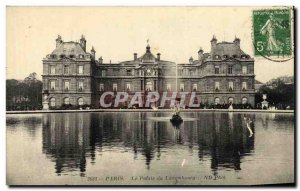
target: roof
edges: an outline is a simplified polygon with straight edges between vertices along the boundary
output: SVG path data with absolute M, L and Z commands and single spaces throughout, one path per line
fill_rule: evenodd
M 50 54 L 62 55 L 60 54 L 69 55 L 75 55 L 86 54 L 86 53 L 81 46 L 80 43 L 71 41 L 69 42 L 63 42 Z
M 255 80 L 255 84 L 263 84 L 263 83 L 257 80 Z
M 156 57 L 155 59 L 155 57 L 151 52 L 149 44 L 148 44 L 146 48 L 146 53 L 144 55 L 139 58 L 142 62 L 155 62 Z
M 222 56 L 227 55 L 231 57 L 231 56 L 235 55 L 239 57 L 242 55 L 246 55 L 240 48 L 238 44 L 231 42 L 220 42 L 222 43 L 217 43 L 215 47 L 211 49 L 211 55 L 217 55 Z

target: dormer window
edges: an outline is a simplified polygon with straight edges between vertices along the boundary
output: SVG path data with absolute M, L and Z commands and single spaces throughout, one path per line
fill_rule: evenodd
M 60 58 L 64 58 L 65 56 L 65 54 L 61 54 L 60 57 Z
M 76 56 L 71 54 L 71 55 L 68 57 L 73 58 Z
M 80 53 L 79 58 L 83 59 L 84 57 L 85 56 L 81 54 Z
M 237 55 L 234 55 L 231 57 L 236 58 L 237 58 Z
M 247 57 L 247 55 L 241 55 L 242 60 L 243 59 L 246 59 Z
M 228 58 L 228 55 L 223 55 L 224 60 L 225 59 Z
M 221 57 L 219 55 L 215 55 L 215 59 L 219 59 Z
M 50 57 L 52 59 L 56 59 L 56 55 L 55 54 L 51 54 Z

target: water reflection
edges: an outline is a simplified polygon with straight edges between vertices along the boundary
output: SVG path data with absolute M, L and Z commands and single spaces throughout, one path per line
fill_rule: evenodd
M 219 169 L 228 169 L 241 170 L 241 159 L 250 153 L 254 152 L 254 142 L 255 134 L 250 137 L 250 133 L 247 127 L 247 123 L 251 122 L 250 128 L 255 132 L 254 122 L 256 116 L 228 113 L 196 113 L 184 114 L 198 119 L 194 121 L 187 121 L 178 127 L 173 127 L 170 122 L 162 121 L 152 121 L 147 119 L 154 116 L 167 116 L 167 113 L 158 114 L 156 113 L 117 113 L 113 114 L 107 113 L 78 113 L 74 114 L 47 114 L 42 117 L 43 135 L 43 151 L 51 160 L 55 162 L 55 172 L 59 175 L 74 171 L 79 171 L 81 176 L 85 176 L 87 158 L 90 158 L 91 164 L 95 165 L 96 157 L 101 157 L 103 152 L 121 152 L 131 152 L 134 160 L 138 160 L 138 156 L 142 155 L 146 168 L 151 170 L 151 160 L 161 160 L 161 155 L 172 155 L 172 150 L 176 150 L 178 145 L 182 146 L 192 153 L 197 150 L 199 161 L 210 158 L 212 171 L 216 174 Z

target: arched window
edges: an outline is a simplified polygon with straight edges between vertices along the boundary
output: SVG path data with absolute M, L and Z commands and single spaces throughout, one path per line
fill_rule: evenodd
M 78 105 L 80 105 L 80 106 L 84 104 L 84 102 L 83 98 L 78 98 Z
M 246 104 L 247 103 L 247 99 L 248 98 L 244 97 L 242 99 L 242 104 Z
M 218 97 L 215 98 L 215 102 L 216 106 L 218 104 L 220 104 L 220 98 Z
M 231 104 L 233 104 L 234 99 L 231 97 L 228 98 L 228 103 Z
M 55 107 L 56 103 L 55 98 L 53 97 L 51 98 L 50 99 L 50 105 L 51 107 Z
M 67 97 L 65 98 L 64 99 L 64 104 L 69 105 L 70 103 L 70 101 L 68 97 Z

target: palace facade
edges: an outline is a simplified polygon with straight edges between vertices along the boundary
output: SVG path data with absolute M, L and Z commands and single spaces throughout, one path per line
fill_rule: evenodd
M 240 39 L 235 38 L 233 42 L 217 42 L 215 35 L 211 41 L 211 52 L 205 53 L 201 48 L 198 52 L 198 59 L 189 58 L 187 63 L 177 63 L 163 60 L 160 53 L 154 55 L 149 44 L 146 47 L 145 53 L 141 56 L 134 52 L 132 60 L 115 63 L 104 63 L 102 57 L 96 59 L 96 52 L 93 47 L 89 53 L 86 49 L 86 40 L 83 35 L 79 42 L 64 42 L 60 35 L 56 40 L 56 47 L 52 53 L 47 55 L 43 60 L 43 93 L 48 95 L 49 103 L 50 107 L 57 108 L 63 105 L 90 105 L 95 108 L 99 108 L 100 97 L 104 92 L 109 91 L 115 92 L 120 91 L 126 91 L 130 96 L 136 92 L 141 92 L 145 96 L 149 91 L 166 92 L 164 91 L 177 92 L 195 92 L 196 96 L 196 101 L 205 104 L 249 104 L 254 107 L 255 90 L 254 60 L 240 48 Z

